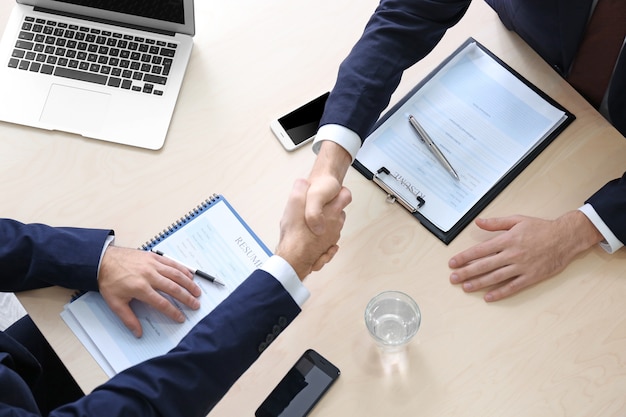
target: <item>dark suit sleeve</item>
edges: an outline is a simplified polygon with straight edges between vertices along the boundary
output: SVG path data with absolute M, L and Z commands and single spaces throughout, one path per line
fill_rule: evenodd
M 620 179 L 616 179 L 608 183 L 589 198 L 586 202 L 592 205 L 596 212 L 613 233 L 621 242 L 626 244 L 626 172 Z
M 111 230 L 82 229 L 78 228 L 56 228 L 41 224 L 25 224 L 9 219 L 0 219 L 0 290 L 12 292 L 57 285 L 74 289 L 97 290 L 97 272 L 104 243 Z
M 130 415 L 148 417 L 152 416 L 187 417 L 205 416 L 226 393 L 235 382 L 259 356 L 266 347 L 299 313 L 300 309 L 279 282 L 265 271 L 257 270 L 249 277 L 225 300 L 191 330 L 178 346 L 168 353 L 137 365 L 122 372 L 81 400 L 58 409 L 49 416 L 121 416 Z
M 336 83 L 327 102 L 324 114 L 320 124 L 337 124 L 348 128 L 358 134 L 362 140 L 366 137 L 383 110 L 387 107 L 392 94 L 399 84 L 403 71 L 427 55 L 440 40 L 448 28 L 457 23 L 467 10 L 471 0 L 383 0 L 368 23 L 363 34 L 350 53 L 340 66 Z

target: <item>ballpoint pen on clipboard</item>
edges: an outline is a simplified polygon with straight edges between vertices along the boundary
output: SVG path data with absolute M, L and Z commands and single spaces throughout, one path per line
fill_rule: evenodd
M 431 138 L 428 134 L 415 118 L 413 115 L 409 115 L 408 118 L 410 124 L 420 139 L 428 148 L 435 157 L 440 163 L 450 174 L 454 179 L 458 181 L 460 179 L 457 173 Z

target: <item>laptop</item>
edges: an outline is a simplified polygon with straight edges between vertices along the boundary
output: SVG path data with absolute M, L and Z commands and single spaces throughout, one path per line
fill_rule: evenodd
M 193 0 L 17 0 L 0 41 L 0 120 L 44 129 L 68 132 L 90 138 L 155 150 L 163 146 L 192 49 L 195 30 Z

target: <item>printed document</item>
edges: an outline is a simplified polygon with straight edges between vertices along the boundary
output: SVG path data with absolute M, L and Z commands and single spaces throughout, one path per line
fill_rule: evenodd
M 508 172 L 551 133 L 566 117 L 565 112 L 553 106 L 473 42 L 456 55 L 368 137 L 357 155 L 357 160 L 374 174 L 383 166 L 390 172 L 386 184 L 407 199 L 423 198 L 425 203 L 418 211 L 442 231 L 447 232 Z M 459 175 L 458 182 L 449 174 L 418 137 L 408 122 L 408 115 L 413 115 L 427 132 Z
M 143 336 L 137 339 L 110 309 L 100 294 L 90 291 L 67 305 L 62 316 L 105 371 L 110 376 L 147 359 L 166 353 L 182 339 L 196 323 L 208 314 L 270 256 L 269 251 L 231 209 L 223 199 L 152 247 L 177 260 L 211 274 L 224 282 L 226 286 L 220 286 L 201 278 L 194 278 L 202 290 L 199 310 L 191 310 L 170 297 L 166 297 L 186 315 L 185 323 L 176 322 L 142 302 L 132 301 L 130 305 L 142 324 Z

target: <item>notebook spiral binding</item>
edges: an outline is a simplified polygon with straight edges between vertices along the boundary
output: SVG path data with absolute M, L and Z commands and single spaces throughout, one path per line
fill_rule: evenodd
M 173 223 L 145 243 L 139 248 L 143 250 L 149 250 L 164 239 L 186 224 L 213 204 L 221 197 L 218 194 L 214 194 L 208 198 Z
M 193 209 L 166 228 L 160 233 L 148 241 L 139 248 L 147 251 L 171 234 L 190 221 L 220 199 L 220 195 L 214 193 L 214 194 L 209 197 Z M 85 290 L 77 290 L 72 293 L 70 301 L 71 303 L 89 291 Z

